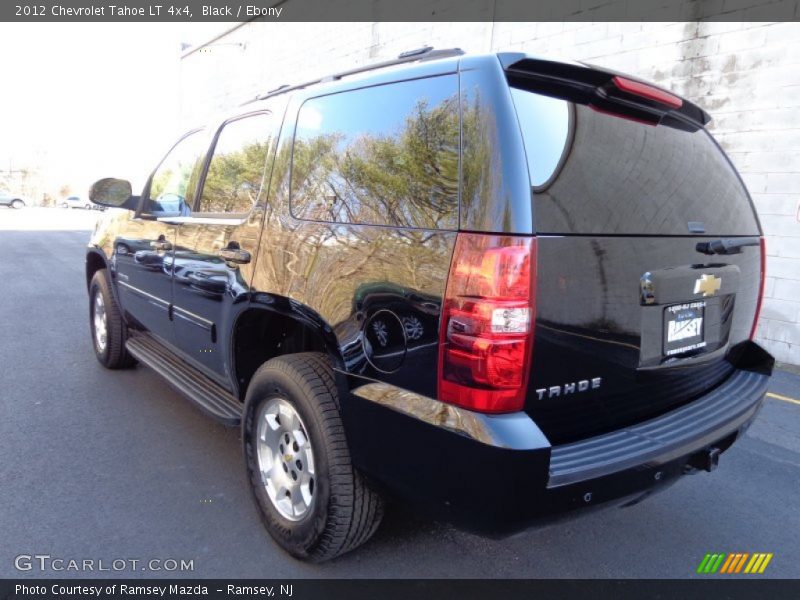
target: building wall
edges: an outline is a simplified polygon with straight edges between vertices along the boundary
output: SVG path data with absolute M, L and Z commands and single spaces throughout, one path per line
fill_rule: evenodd
M 394 57 L 404 50 L 430 45 L 442 48 L 458 46 L 469 52 L 512 50 L 585 61 L 645 78 L 676 92 L 705 108 L 714 117 L 710 127 L 744 178 L 756 204 L 767 239 L 768 256 L 765 298 L 758 338 L 780 361 L 800 365 L 800 94 L 800 24 L 703 22 L 653 23 L 405 23 L 249 23 L 183 57 L 181 73 L 182 114 L 187 125 L 206 119 L 211 111 L 227 108 L 283 84 L 296 83 L 333 72 Z

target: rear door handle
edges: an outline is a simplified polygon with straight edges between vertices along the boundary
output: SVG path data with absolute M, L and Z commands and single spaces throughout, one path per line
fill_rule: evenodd
M 161 250 L 166 251 L 172 249 L 172 245 L 170 242 L 162 240 L 150 241 L 150 247 L 156 250 Z
M 251 255 L 248 251 L 238 248 L 226 247 L 218 251 L 218 256 L 225 260 L 227 262 L 238 264 L 248 264 L 251 260 Z

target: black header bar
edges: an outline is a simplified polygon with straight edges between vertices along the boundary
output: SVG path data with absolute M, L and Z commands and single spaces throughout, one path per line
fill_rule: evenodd
M 794 21 L 800 19 L 800 0 L 400 0 L 173 0 L 58 0 L 4 1 L 0 5 L 0 21 L 19 22 L 210 22 L 218 21 L 241 22 L 257 19 L 268 21 L 306 22 L 319 21 L 342 22 L 409 21 L 413 22 L 504 21 L 689 21 L 702 20 L 725 21 Z
M 106 600 L 182 600 L 194 598 L 209 600 L 237 600 L 267 598 L 286 600 L 311 600 L 316 599 L 337 600 L 399 600 L 457 598 L 461 600 L 491 600 L 495 598 L 506 600 L 541 598 L 578 600 L 582 599 L 613 598 L 617 600 L 652 598 L 691 600 L 768 598 L 772 600 L 797 599 L 800 583 L 790 580 L 716 578 L 686 580 L 205 580 L 152 579 L 148 580 L 83 579 L 45 580 L 0 580 L 0 598 L 8 600 L 86 600 L 91 598 Z

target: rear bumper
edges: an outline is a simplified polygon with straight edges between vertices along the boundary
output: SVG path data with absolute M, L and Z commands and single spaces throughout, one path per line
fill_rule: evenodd
M 633 503 L 675 481 L 676 477 L 696 469 L 698 456 L 712 447 L 724 452 L 751 424 L 764 400 L 773 359 L 753 343 L 753 348 L 732 375 L 715 389 L 687 405 L 646 422 L 571 444 L 552 446 L 527 414 L 487 415 L 466 411 L 377 382 L 356 388 L 343 403 L 343 414 L 354 462 L 372 481 L 433 517 L 449 521 L 461 527 L 489 535 L 503 535 L 598 505 Z
M 768 376 L 750 371 L 737 370 L 721 385 L 708 394 L 685 406 L 654 419 L 617 431 L 578 442 L 552 448 L 548 487 L 557 487 L 599 478 L 646 464 L 653 465 L 663 464 L 698 451 L 739 430 L 753 419 L 766 391 Z

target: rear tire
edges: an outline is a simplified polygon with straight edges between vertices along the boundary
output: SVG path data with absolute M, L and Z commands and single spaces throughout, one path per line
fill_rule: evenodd
M 94 275 L 91 281 L 89 293 L 90 301 L 90 328 L 94 350 L 98 361 L 107 368 L 112 369 L 126 368 L 135 365 L 136 361 L 128 352 L 125 345 L 128 336 L 127 329 L 118 306 L 111 290 L 106 269 L 100 269 Z
M 295 558 L 317 562 L 332 559 L 361 545 L 373 535 L 380 523 L 383 513 L 382 498 L 369 487 L 360 473 L 352 465 L 339 409 L 338 397 L 331 368 L 325 356 L 318 353 L 302 353 L 272 359 L 258 369 L 248 388 L 242 425 L 242 435 L 248 479 L 264 525 L 274 540 Z M 270 446 L 279 443 L 280 447 L 273 451 Z
M 25 203 L 21 200 L 19 199 L 15 199 L 11 204 L 11 206 L 15 209 L 21 209 L 25 207 Z

